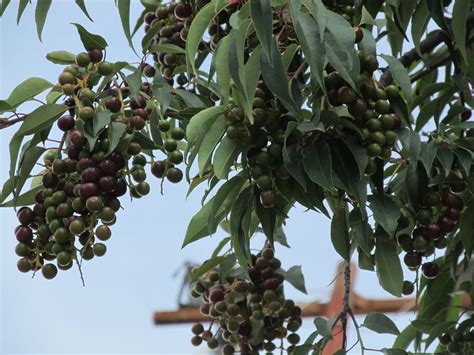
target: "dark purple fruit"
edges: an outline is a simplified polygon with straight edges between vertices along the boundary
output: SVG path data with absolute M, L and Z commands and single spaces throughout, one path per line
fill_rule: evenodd
M 80 147 L 82 147 L 85 143 L 85 139 L 83 135 L 80 131 L 76 130 L 69 132 L 69 139 L 73 145 Z
M 442 217 L 438 220 L 437 224 L 442 232 L 444 233 L 448 233 L 452 231 L 453 230 L 455 226 L 455 222 L 451 219 L 447 217 Z
M 409 267 L 415 268 L 421 265 L 422 259 L 422 255 L 416 252 L 407 252 L 409 253 L 405 254 L 404 259 L 405 264 Z
M 187 18 L 191 16 L 192 14 L 192 9 L 190 5 L 188 4 L 182 3 L 178 3 L 175 8 L 174 11 L 174 13 L 177 18 L 182 20 Z
M 44 174 L 42 179 L 42 183 L 45 188 L 55 188 L 57 185 L 59 181 L 57 176 L 53 173 L 52 172 L 48 172 Z
M 59 118 L 57 124 L 59 128 L 60 129 L 64 132 L 68 131 L 73 129 L 75 125 L 75 121 L 73 117 L 70 115 L 66 115 Z
M 88 53 L 92 62 L 93 63 L 97 63 L 103 60 L 103 54 L 102 50 L 98 49 L 90 49 L 89 51 L 88 49 Z
M 365 100 L 363 99 L 358 99 L 354 101 L 348 106 L 349 113 L 352 115 L 357 117 L 363 115 L 367 109 L 367 104 Z
M 114 191 L 116 186 L 116 181 L 114 177 L 110 176 L 103 176 L 99 179 L 98 183 L 100 191 L 104 193 L 110 193 Z
M 95 196 L 99 193 L 99 189 L 97 184 L 93 183 L 84 183 L 80 185 L 80 197 L 83 199 L 87 199 L 90 197 Z
M 28 244 L 32 241 L 33 237 L 32 229 L 27 226 L 18 226 L 15 231 L 15 234 L 17 241 L 23 243 Z
M 22 207 L 17 213 L 17 217 L 20 223 L 25 226 L 30 224 L 34 221 L 35 215 L 30 207 Z
M 274 207 L 277 201 L 277 193 L 271 190 L 267 190 L 269 191 L 262 191 L 260 195 L 260 202 L 262 205 L 262 206 L 266 208 L 270 208 Z
M 438 224 L 431 223 L 425 227 L 424 232 L 425 237 L 426 237 L 431 240 L 435 240 L 440 238 L 442 234 L 442 232 Z
M 403 285 L 402 294 L 406 296 L 411 295 L 414 291 L 415 287 L 413 283 L 409 281 L 404 281 Z
M 435 278 L 439 273 L 439 267 L 436 263 L 432 262 L 427 262 L 422 265 L 422 270 L 423 274 L 426 278 L 431 279 Z
M 122 107 L 122 103 L 119 98 L 113 97 L 107 100 L 105 104 L 106 108 L 110 110 L 112 113 L 116 113 L 120 111 Z

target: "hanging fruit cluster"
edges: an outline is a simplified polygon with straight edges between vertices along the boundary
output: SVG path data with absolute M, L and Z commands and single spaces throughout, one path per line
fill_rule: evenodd
M 466 354 L 474 352 L 474 316 L 471 316 L 451 328 L 439 337 L 439 340 L 443 350 L 450 354 Z
M 150 190 L 145 169 L 148 163 L 136 136 L 148 123 L 152 110 L 146 109 L 147 98 L 151 96 L 150 85 L 143 84 L 138 98 L 131 98 L 125 82 L 121 85 L 107 77 L 113 74 L 113 65 L 103 60 L 103 52 L 97 48 L 76 55 L 76 64 L 66 67 L 59 77 L 57 89 L 62 91 L 69 106 L 69 114 L 58 118 L 57 125 L 64 134 L 60 147 L 48 151 L 44 158 L 45 169 L 42 173 L 41 188 L 36 195 L 34 208 L 22 207 L 17 214 L 20 224 L 15 231 L 18 242 L 16 252 L 21 258 L 18 262 L 18 269 L 23 272 L 42 270 L 44 277 L 50 279 L 57 275 L 57 267 L 53 264 L 44 262 L 56 260 L 57 266 L 63 270 L 69 269 L 75 260 L 79 263 L 105 254 L 106 246 L 102 243 L 111 237 L 110 225 L 114 224 L 121 204 L 118 198 L 126 194 L 128 189 L 132 198 L 139 198 L 148 194 Z M 110 80 L 99 94 L 93 91 L 94 86 L 103 77 Z M 174 134 L 176 138 L 183 138 L 185 132 L 179 129 Z M 169 151 L 171 143 L 167 142 L 164 147 Z M 91 137 L 94 130 L 97 134 L 96 138 Z M 175 157 L 173 163 L 179 163 Z
M 424 276 L 430 279 L 437 276 L 439 272 L 439 266 L 434 262 L 428 261 L 423 263 L 423 257 L 428 257 L 433 255 L 436 249 L 445 249 L 448 244 L 447 236 L 456 229 L 464 207 L 464 202 L 462 193 L 466 190 L 466 185 L 465 181 L 454 173 L 445 178 L 441 169 L 433 179 L 435 181 L 443 181 L 443 183 L 434 184 L 429 186 L 423 197 L 423 200 L 416 213 L 416 218 L 415 227 L 410 235 L 405 233 L 398 236 L 398 241 L 401 247 L 406 253 L 404 257 L 404 262 L 410 269 L 415 270 L 421 267 Z
M 367 153 L 370 158 L 366 170 L 366 175 L 373 175 L 377 169 L 377 165 L 375 161 L 378 158 L 388 161 L 390 158 L 397 139 L 397 133 L 394 131 L 401 127 L 401 121 L 398 115 L 394 113 L 388 100 L 386 90 L 379 86 L 373 77 L 373 73 L 378 69 L 379 64 L 377 58 L 373 55 L 368 55 L 361 51 L 358 52 L 361 69 L 361 74 L 359 77 L 358 88 L 362 96 L 358 95 L 354 89 L 346 82 L 338 72 L 329 67 L 327 68 L 328 74 L 325 79 L 330 104 L 336 107 L 346 105 L 348 112 L 352 115 L 362 134 L 362 144 L 367 147 Z M 387 90 L 392 90 L 399 91 L 396 87 L 391 86 Z
M 210 271 L 197 282 L 192 292 L 193 296 L 202 298 L 201 312 L 213 320 L 209 329 L 205 329 L 203 325 L 199 323 L 192 327 L 193 336 L 192 345 L 199 346 L 204 340 L 210 349 L 216 349 L 219 345 L 218 334 L 225 342 L 223 349 L 223 354 L 245 353 L 252 354 L 264 350 L 271 353 L 277 349 L 283 350 L 283 340 L 288 343 L 286 350 L 291 352 L 295 345 L 300 342 L 300 338 L 296 333 L 302 324 L 301 309 L 291 300 L 285 298 L 283 290 L 283 276 L 277 271 L 281 266 L 280 260 L 274 256 L 274 251 L 270 248 L 265 248 L 257 255 L 253 257 L 253 264 L 249 271 L 250 280 L 237 276 L 229 276 L 222 280 L 218 271 Z M 212 330 L 212 325 L 217 325 L 217 330 Z

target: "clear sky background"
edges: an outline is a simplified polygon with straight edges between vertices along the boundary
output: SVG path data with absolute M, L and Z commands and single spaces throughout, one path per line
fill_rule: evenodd
M 122 197 L 124 208 L 112 229 L 113 235 L 107 243 L 107 254 L 82 265 L 87 287 L 82 286 L 77 268 L 61 273 L 52 281 L 47 281 L 40 275 L 31 280 L 31 274 L 22 274 L 16 270 L 17 257 L 14 252 L 16 241 L 13 231 L 17 223 L 14 211 L 10 209 L 0 209 L 0 237 L 1 297 L 0 354 L 103 353 L 153 353 L 174 354 L 205 353 L 205 347 L 195 349 L 190 344 L 190 325 L 156 327 L 153 323 L 153 312 L 157 310 L 170 310 L 177 307 L 177 297 L 186 261 L 200 263 L 207 258 L 223 235 L 218 234 L 181 250 L 182 241 L 188 222 L 200 206 L 201 190 L 195 192 L 186 200 L 187 188 L 184 183 L 177 185 L 165 183 L 164 196 L 159 194 L 159 181 L 149 174 L 152 193 L 145 198 L 131 203 Z M 16 8 L 19 0 L 14 0 L 0 22 L 0 99 L 6 98 L 13 88 L 28 77 L 38 76 L 55 82 L 63 67 L 48 62 L 45 58 L 46 53 L 62 49 L 77 53 L 84 50 L 75 29 L 69 22 L 82 23 L 89 31 L 103 35 L 109 43 L 107 59 L 111 61 L 124 60 L 134 62 L 138 60 L 129 47 L 123 34 L 118 14 L 112 0 L 98 0 L 86 2 L 95 23 L 90 23 L 71 0 L 55 0 L 46 23 L 42 44 L 37 39 L 32 6 L 27 8 L 20 26 L 16 27 Z M 302 264 L 309 295 L 303 295 L 288 285 L 286 294 L 300 302 L 328 299 L 332 286 L 328 286 L 333 279 L 339 258 L 333 249 L 329 236 L 329 220 L 323 216 L 298 207 L 291 212 L 286 230 L 291 249 L 277 247 L 284 268 Z M 355 288 L 361 296 L 374 298 L 391 298 L 379 287 L 375 274 L 359 271 Z M 0 131 L 0 176 L 3 183 L 8 173 L 8 142 L 15 128 Z M 375 348 L 390 347 L 394 337 L 364 332 L 366 346 Z M 414 314 L 390 315 L 402 329 Z M 136 19 L 142 10 L 138 0 L 134 0 L 131 18 Z M 312 331 L 312 320 L 305 319 L 304 335 Z M 350 341 L 354 341 L 355 332 L 350 329 Z M 178 277 L 173 276 L 177 270 L 181 270 Z M 137 35 L 136 42 L 139 48 L 140 39 Z M 352 354 L 359 354 L 357 346 Z

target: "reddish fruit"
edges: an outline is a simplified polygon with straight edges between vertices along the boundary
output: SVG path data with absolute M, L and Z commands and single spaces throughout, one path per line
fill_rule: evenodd
M 404 261 L 407 266 L 410 267 L 414 268 L 419 266 L 421 264 L 422 258 L 421 254 L 420 254 L 416 252 L 408 252 L 404 257 Z
M 73 117 L 70 115 L 66 115 L 61 117 L 60 117 L 57 123 L 58 127 L 64 132 L 68 131 L 73 129 L 75 125 L 75 121 Z
M 33 211 L 28 207 L 22 207 L 17 213 L 17 217 L 20 223 L 25 226 L 31 224 L 34 220 L 34 216 L 35 218 Z
M 431 240 L 435 240 L 440 238 L 442 234 L 442 232 L 438 224 L 435 224 L 433 223 L 426 226 L 424 232 L 425 237 L 426 237 Z
M 439 273 L 439 267 L 436 263 L 432 262 L 427 262 L 422 265 L 422 270 L 423 274 L 426 278 L 431 279 L 435 278 Z
M 446 210 L 445 215 L 454 221 L 458 221 L 461 215 L 461 211 L 455 208 L 450 208 Z
M 442 232 L 444 233 L 448 233 L 452 231 L 453 230 L 455 226 L 455 222 L 451 219 L 447 217 L 442 217 L 438 220 L 437 224 Z

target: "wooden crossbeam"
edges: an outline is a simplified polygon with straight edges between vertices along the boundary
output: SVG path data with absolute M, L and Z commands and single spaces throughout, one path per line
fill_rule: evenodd
M 370 299 L 362 297 L 353 292 L 351 286 L 350 304 L 353 313 L 359 315 L 375 312 L 386 313 L 395 313 L 415 311 L 417 307 L 415 298 L 409 297 L 397 299 Z M 342 306 L 342 299 L 344 292 L 343 278 L 340 272 L 336 280 L 330 301 L 327 303 L 314 302 L 299 304 L 302 309 L 302 316 L 314 318 L 320 315 L 331 319 L 338 310 L 336 304 Z M 202 315 L 198 307 L 181 307 L 180 309 L 172 311 L 159 311 L 154 313 L 154 321 L 156 325 L 163 325 L 180 324 L 200 322 L 209 322 L 211 319 L 207 316 Z M 469 296 L 467 293 L 462 295 L 462 306 L 467 308 L 472 304 Z M 354 282 L 355 272 L 356 268 L 352 266 L 351 281 L 352 286 Z

